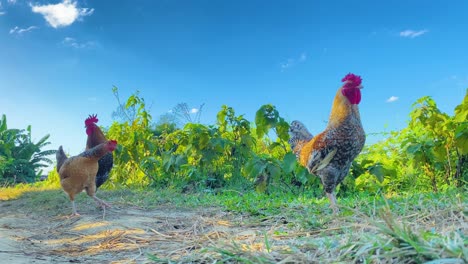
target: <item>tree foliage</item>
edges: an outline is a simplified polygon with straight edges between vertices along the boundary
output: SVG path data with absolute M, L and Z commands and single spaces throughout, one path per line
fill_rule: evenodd
M 33 182 L 39 179 L 42 174 L 41 168 L 46 167 L 53 162 L 47 156 L 54 154 L 56 150 L 41 150 L 46 146 L 50 144 L 48 141 L 49 135 L 44 136 L 36 143 L 32 142 L 31 135 L 31 126 L 28 126 L 25 130 L 21 129 L 8 129 L 6 116 L 2 114 L 2 118 L 0 121 L 0 184 L 14 184 L 24 182 Z

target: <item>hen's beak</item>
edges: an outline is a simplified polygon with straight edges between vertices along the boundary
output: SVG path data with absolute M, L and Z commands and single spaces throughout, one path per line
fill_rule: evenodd
M 360 85 L 356 88 L 363 89 L 365 87 L 361 85 Z

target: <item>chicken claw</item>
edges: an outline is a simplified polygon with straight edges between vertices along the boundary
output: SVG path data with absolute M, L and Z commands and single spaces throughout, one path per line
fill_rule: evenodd
M 76 217 L 81 216 L 79 215 L 81 214 L 77 213 L 76 206 L 74 200 L 71 201 L 72 207 L 72 215 L 71 213 L 70 217 Z
M 333 211 L 333 214 L 337 215 L 340 211 L 337 204 L 336 197 L 334 193 L 334 192 L 330 193 L 326 193 L 328 198 L 329 198 L 330 202 L 330 205 Z
M 110 204 L 100 199 L 95 196 L 93 196 L 93 198 L 96 202 L 98 206 L 100 206 L 102 209 L 109 208 L 112 206 Z

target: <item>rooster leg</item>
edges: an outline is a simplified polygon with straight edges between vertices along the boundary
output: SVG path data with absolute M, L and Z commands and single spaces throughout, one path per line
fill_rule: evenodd
M 332 210 L 333 210 L 334 215 L 335 214 L 339 213 L 339 210 L 337 204 L 336 197 L 334 193 L 335 192 L 330 192 L 332 193 L 326 193 L 326 194 L 330 201 Z
M 99 206 L 104 209 L 107 207 L 107 208 L 111 207 L 111 205 L 100 199 L 95 196 L 93 196 L 94 201 L 95 200 L 98 205 Z

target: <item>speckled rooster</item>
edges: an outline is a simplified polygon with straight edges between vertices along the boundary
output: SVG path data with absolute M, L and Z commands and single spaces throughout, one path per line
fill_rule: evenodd
M 362 126 L 358 106 L 361 100 L 362 78 L 349 72 L 342 80 L 343 86 L 338 89 L 333 104 L 328 124 L 325 130 L 314 137 L 300 121 L 292 121 L 289 132 L 290 136 L 289 142 L 293 151 L 299 159 L 300 164 L 306 167 L 309 172 L 320 177 L 325 190 L 326 194 L 329 199 L 334 213 L 338 212 L 336 197 L 334 191 L 337 185 L 342 182 L 345 177 L 348 173 L 353 160 L 356 158 L 363 148 L 365 143 L 365 133 Z

